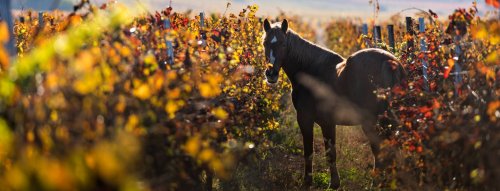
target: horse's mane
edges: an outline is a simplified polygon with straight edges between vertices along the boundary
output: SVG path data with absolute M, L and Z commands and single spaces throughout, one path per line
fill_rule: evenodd
M 304 69 L 311 68 L 318 68 L 319 65 L 326 64 L 336 65 L 345 60 L 342 56 L 334 52 L 323 47 L 317 45 L 303 38 L 293 30 L 289 29 L 287 33 L 288 58 L 292 60 L 297 62 L 303 66 L 300 67 Z

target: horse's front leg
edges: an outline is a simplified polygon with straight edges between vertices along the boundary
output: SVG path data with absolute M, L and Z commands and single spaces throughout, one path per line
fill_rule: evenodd
M 297 110 L 297 121 L 300 128 L 303 139 L 304 151 L 305 166 L 304 171 L 304 186 L 308 187 L 312 185 L 312 167 L 313 155 L 312 157 L 313 151 L 313 127 L 314 123 L 311 112 L 301 111 L 302 110 Z
M 331 177 L 330 182 L 330 186 L 334 189 L 338 189 L 340 186 L 340 180 L 338 172 L 336 165 L 336 152 L 335 141 L 336 141 L 335 137 L 336 129 L 335 131 L 336 123 L 331 120 L 327 119 L 319 124 L 321 127 L 324 138 L 326 156 L 329 164 Z

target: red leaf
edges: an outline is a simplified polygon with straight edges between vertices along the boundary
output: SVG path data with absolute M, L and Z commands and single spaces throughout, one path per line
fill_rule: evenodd
M 417 147 L 417 152 L 420 153 L 423 151 L 423 148 L 420 146 Z
M 415 146 L 414 145 L 410 145 L 408 148 L 409 151 L 414 151 L 415 150 Z
M 445 80 L 446 79 L 448 78 L 451 71 L 451 68 L 453 67 L 445 67 L 444 76 Z
M 433 104 L 432 108 L 435 109 L 441 108 L 440 107 L 440 103 L 436 100 L 438 99 L 433 99 Z
M 396 95 L 401 95 L 401 96 L 405 95 L 406 92 L 405 91 L 401 86 L 395 86 L 392 90 L 392 92 Z
M 105 9 L 107 8 L 107 4 L 105 3 L 103 3 L 100 7 L 100 9 L 104 10 Z
M 432 108 L 425 106 L 421 107 L 420 106 L 419 111 L 422 113 L 426 113 L 430 111 L 431 111 Z
M 490 5 L 496 8 L 500 8 L 500 0 L 485 0 L 486 4 Z

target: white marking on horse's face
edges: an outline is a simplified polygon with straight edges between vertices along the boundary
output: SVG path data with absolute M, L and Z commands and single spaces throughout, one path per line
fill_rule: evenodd
M 273 36 L 273 40 L 272 38 L 271 43 L 276 43 L 277 41 L 277 40 L 276 36 Z
M 271 50 L 270 53 L 270 61 L 274 66 L 275 64 L 276 59 L 273 53 L 273 50 Z

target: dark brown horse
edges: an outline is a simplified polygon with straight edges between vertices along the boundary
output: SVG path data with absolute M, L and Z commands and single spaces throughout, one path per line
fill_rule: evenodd
M 287 20 L 271 25 L 267 19 L 264 22 L 265 37 L 264 42 L 265 54 L 272 67 L 268 68 L 265 73 L 268 83 L 277 83 L 280 70 L 282 68 L 292 83 L 292 101 L 297 114 L 297 120 L 303 137 L 305 166 L 304 185 L 308 186 L 312 185 L 313 126 L 316 122 L 322 129 L 327 156 L 330 167 L 331 179 L 330 183 L 332 188 L 336 189 L 341 185 L 336 165 L 335 132 L 335 127 L 341 119 L 334 117 L 336 113 L 346 111 L 341 106 L 333 111 L 321 109 L 324 100 L 318 98 L 311 89 L 310 84 L 302 83 L 301 76 L 307 75 L 314 78 L 319 83 L 326 84 L 327 89 L 337 95 L 340 100 L 347 100 L 348 104 L 357 110 L 360 115 L 359 120 L 349 122 L 360 124 L 370 142 L 375 158 L 375 167 L 379 168 L 382 163 L 378 155 L 380 151 L 380 142 L 386 138 L 378 133 L 376 127 L 378 116 L 388 110 L 387 101 L 379 100 L 374 92 L 377 88 L 384 88 L 391 87 L 399 83 L 405 75 L 404 69 L 393 55 L 381 49 L 367 49 L 356 52 L 346 60 L 339 54 L 318 46 L 302 38 L 293 31 L 289 29 Z

